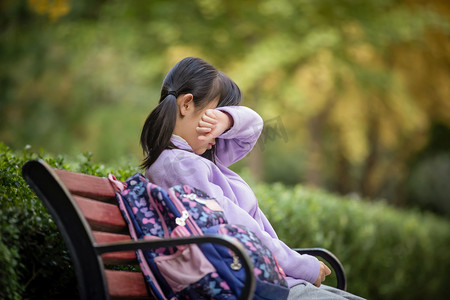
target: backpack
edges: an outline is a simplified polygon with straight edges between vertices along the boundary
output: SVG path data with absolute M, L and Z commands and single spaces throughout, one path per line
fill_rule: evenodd
M 186 185 L 179 185 L 172 187 L 167 191 L 149 181 L 142 174 L 138 173 L 129 178 L 123 183 L 110 174 L 108 178 L 116 187 L 116 197 L 122 214 L 128 226 L 132 239 L 157 239 L 208 234 L 224 234 L 238 239 L 243 245 L 253 262 L 256 281 L 255 291 L 253 299 L 286 299 L 289 292 L 284 273 L 269 249 L 264 245 L 256 235 L 241 225 L 228 224 L 224 212 L 216 200 L 200 190 Z M 224 245 L 208 244 L 191 245 L 136 251 L 138 261 L 148 287 L 156 299 L 237 299 L 241 293 L 245 278 L 245 271 L 241 266 L 237 256 Z

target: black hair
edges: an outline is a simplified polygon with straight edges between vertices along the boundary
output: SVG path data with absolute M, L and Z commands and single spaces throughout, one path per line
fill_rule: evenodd
M 141 134 L 140 141 L 145 157 L 141 165 L 142 167 L 147 168 L 151 166 L 165 149 L 176 148 L 170 140 L 175 126 L 177 114 L 177 96 L 189 93 L 193 94 L 193 100 L 196 108 L 199 109 L 203 108 L 212 101 L 219 98 L 218 107 L 239 105 L 242 97 L 239 87 L 226 75 L 218 70 L 213 66 L 200 58 L 192 57 L 187 57 L 176 64 L 168 73 L 163 81 L 159 103 L 155 109 L 149 114 L 144 124 Z M 204 156 L 213 160 L 213 151 L 207 151 Z

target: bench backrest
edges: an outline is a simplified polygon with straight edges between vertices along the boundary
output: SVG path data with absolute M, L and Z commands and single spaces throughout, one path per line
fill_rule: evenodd
M 71 254 L 79 285 L 81 299 L 107 299 L 111 298 L 144 299 L 150 298 L 143 276 L 140 272 L 117 271 L 104 269 L 104 265 L 122 265 L 137 264 L 135 251 L 115 252 L 99 255 L 94 246 L 98 244 L 130 240 L 128 230 L 115 200 L 115 191 L 107 178 L 98 177 L 51 168 L 48 164 L 42 161 L 30 161 L 23 166 L 23 177 L 42 201 L 52 216 L 61 232 Z

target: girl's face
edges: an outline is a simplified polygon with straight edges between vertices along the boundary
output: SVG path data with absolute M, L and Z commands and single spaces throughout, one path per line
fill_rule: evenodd
M 206 106 L 200 109 L 195 108 L 193 100 L 187 106 L 182 103 L 183 108 L 186 109 L 184 116 L 178 117 L 175 128 L 174 133 L 179 136 L 186 140 L 195 153 L 199 155 L 203 154 L 206 150 L 211 149 L 215 143 L 215 139 L 213 138 L 205 140 L 200 140 L 199 137 L 201 136 L 196 129 L 199 125 L 200 119 L 207 109 L 213 109 L 217 107 L 218 103 L 218 99 L 215 99 L 207 104 Z

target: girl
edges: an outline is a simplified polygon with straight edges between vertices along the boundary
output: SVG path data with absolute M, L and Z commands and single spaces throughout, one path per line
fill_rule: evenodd
M 141 144 L 146 156 L 143 162 L 146 177 L 154 183 L 166 189 L 177 184 L 187 184 L 200 189 L 216 199 L 224 210 L 229 223 L 245 225 L 258 236 L 273 253 L 286 274 L 288 283 L 291 288 L 289 297 L 295 299 L 304 296 L 325 297 L 322 299 L 343 299 L 337 292 L 350 299 L 353 295 L 328 287 L 331 292 L 324 288 L 318 289 L 325 277 L 331 273 L 327 266 L 314 257 L 307 255 L 300 255 L 279 240 L 273 228 L 258 206 L 258 202 L 251 189 L 240 176 L 228 169 L 231 164 L 243 158 L 255 145 L 263 127 L 263 121 L 257 113 L 246 107 L 238 106 L 241 101 L 241 92 L 235 83 L 223 73 L 218 71 L 211 65 L 201 59 L 189 57 L 177 63 L 169 72 L 163 82 L 159 104 L 146 119 L 141 135 Z

